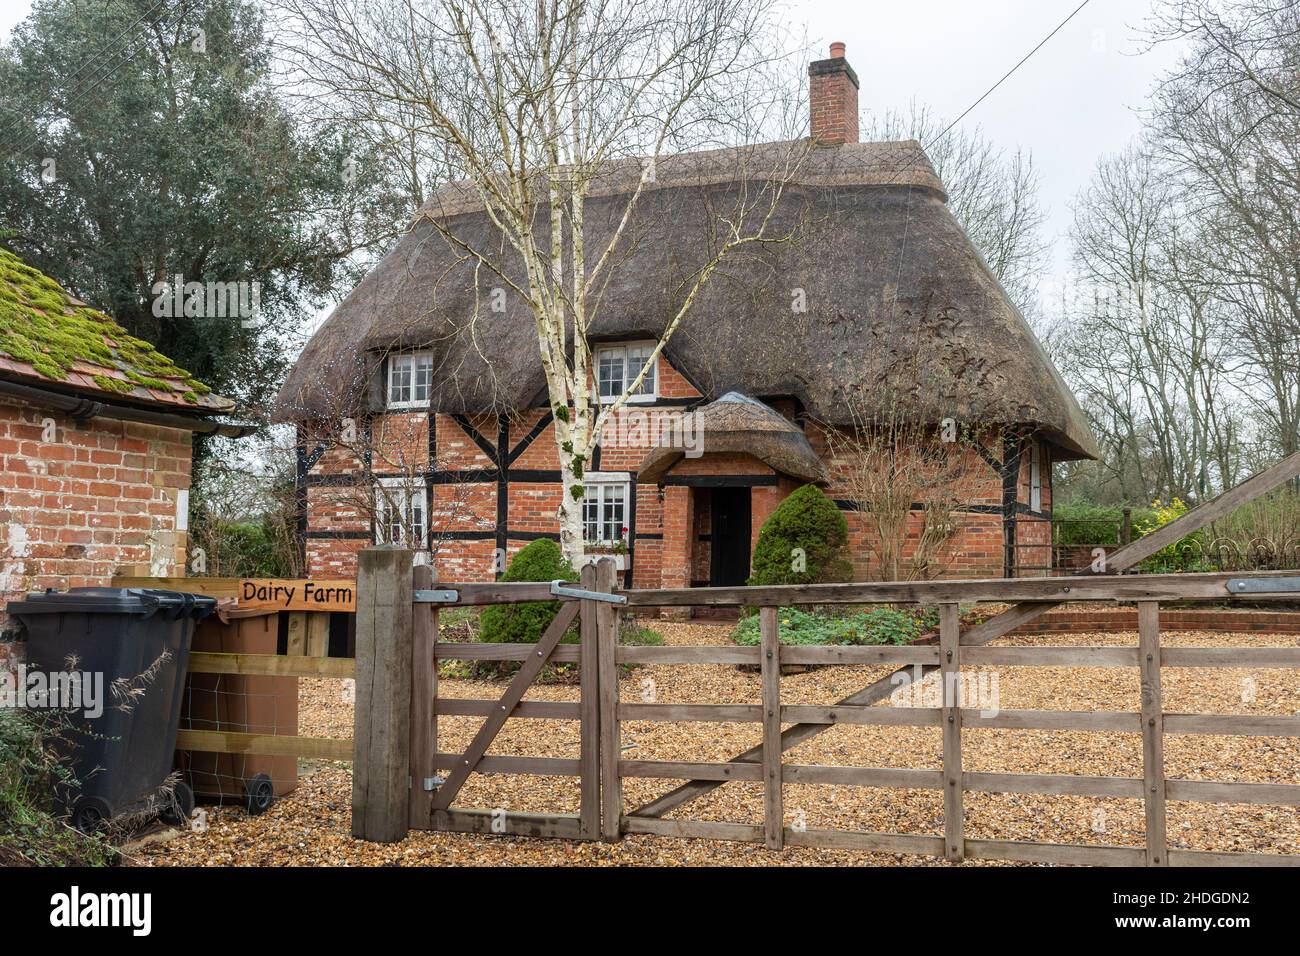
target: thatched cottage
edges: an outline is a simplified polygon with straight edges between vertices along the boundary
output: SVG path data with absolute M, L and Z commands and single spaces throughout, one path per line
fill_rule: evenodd
M 585 526 L 591 545 L 615 553 L 634 587 L 743 583 L 759 527 L 780 501 L 801 483 L 816 482 L 847 512 L 855 565 L 862 576 L 881 573 L 881 499 L 899 495 L 899 448 L 870 447 L 872 433 L 910 428 L 932 442 L 949 429 L 961 483 L 904 502 L 898 553 L 908 559 L 932 536 L 937 512 L 948 555 L 908 573 L 992 576 L 1040 572 L 1049 566 L 1052 463 L 1095 456 L 1095 444 L 1080 408 L 1027 325 L 948 209 L 944 187 L 916 141 L 858 143 L 857 79 L 837 44 L 831 58 L 810 64 L 812 134 L 806 141 L 684 154 L 661 161 L 638 203 L 619 266 L 604 285 L 591 336 L 598 395 L 620 394 L 659 337 L 716 240 L 720 214 L 752 198 L 773 157 L 797 155 L 771 217 L 770 234 L 783 240 L 758 244 L 731 258 L 710 281 L 627 408 L 652 427 L 620 427 L 605 434 L 585 477 Z M 488 217 L 468 190 L 453 184 L 434 195 L 409 232 L 344 301 L 309 342 L 279 397 L 277 417 L 298 426 L 300 522 L 309 574 L 351 575 L 356 551 L 378 540 L 406 539 L 435 552 L 441 577 L 482 581 L 501 568 L 500 557 L 539 537 L 557 537 L 559 470 L 534 323 L 524 303 L 507 300 L 499 310 L 484 307 L 483 281 L 463 248 L 500 246 Z M 610 234 L 643 171 L 613 163 L 587 204 L 586 227 L 595 238 Z M 895 483 L 864 480 L 865 464 Z
M 185 573 L 193 433 L 247 434 L 253 427 L 223 423 L 217 416 L 232 409 L 234 402 L 215 394 L 144 341 L 130 336 L 107 315 L 90 308 L 12 253 L 0 247 L 0 521 L 0 624 L 4 621 L 4 603 L 34 589 L 107 585 L 115 574 L 177 575 Z

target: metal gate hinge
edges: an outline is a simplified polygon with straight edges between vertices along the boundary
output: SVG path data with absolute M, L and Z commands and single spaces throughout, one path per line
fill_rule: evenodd
M 622 605 L 627 605 L 627 596 L 591 591 L 567 586 L 562 580 L 551 581 L 550 593 L 555 596 L 575 599 L 599 601 Z
M 445 778 L 438 776 L 423 778 L 423 789 L 426 791 L 433 791 L 438 786 L 445 782 Z M 408 775 L 408 789 L 412 788 L 412 778 Z
M 1290 576 L 1281 576 L 1277 577 L 1245 578 L 1232 578 L 1227 583 L 1228 592 L 1236 594 L 1283 593 L 1300 592 L 1300 577 Z
M 451 589 L 414 589 L 413 594 L 413 603 L 451 604 L 459 602 L 459 591 Z

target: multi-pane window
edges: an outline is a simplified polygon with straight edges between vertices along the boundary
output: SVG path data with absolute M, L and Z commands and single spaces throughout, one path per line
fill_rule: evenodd
M 588 474 L 584 487 L 583 511 L 584 525 L 584 538 L 589 543 L 607 545 L 617 543 L 625 538 L 629 489 L 629 482 L 613 476 L 604 476 Z
M 416 550 L 424 549 L 427 536 L 427 509 L 426 490 L 422 482 L 404 479 L 381 479 L 375 487 L 375 532 L 377 544 L 404 544 Z
M 642 343 L 636 345 L 600 347 L 596 350 L 595 361 L 600 400 L 613 401 L 619 398 L 640 372 L 654 349 L 654 343 Z M 639 386 L 630 396 L 631 401 L 651 401 L 656 395 L 656 367 L 652 364 Z
M 388 407 L 393 408 L 421 407 L 427 405 L 431 393 L 433 366 L 431 354 L 426 352 L 415 352 L 390 355 L 388 361 Z

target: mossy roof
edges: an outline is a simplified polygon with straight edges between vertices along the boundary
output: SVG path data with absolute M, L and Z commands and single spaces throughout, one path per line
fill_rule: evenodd
M 37 383 L 52 382 L 98 397 L 187 408 L 196 411 L 226 411 L 233 407 L 234 402 L 216 394 L 145 341 L 131 336 L 108 316 L 71 297 L 60 285 L 7 250 L 0 248 L 0 376 Z

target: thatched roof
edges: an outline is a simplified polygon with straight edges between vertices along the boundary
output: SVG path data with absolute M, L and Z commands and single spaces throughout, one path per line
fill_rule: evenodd
M 776 174 L 787 185 L 764 234 L 786 240 L 749 246 L 729 254 L 708 281 L 664 351 L 669 361 L 711 398 L 734 390 L 760 398 L 795 397 L 813 417 L 837 424 L 862 419 L 865 403 L 904 404 L 910 418 L 1028 424 L 1040 428 L 1068 457 L 1095 456 L 1096 446 L 1078 405 L 1021 317 L 949 211 L 942 186 L 917 142 L 810 147 L 804 142 L 691 154 L 661 160 L 631 222 L 597 305 L 592 338 L 656 337 L 679 308 L 690 283 L 718 247 L 721 220 L 748 201 L 747 229 L 767 210 L 760 191 Z M 511 293 L 496 312 L 489 297 L 501 281 L 464 255 L 463 246 L 489 251 L 497 268 L 521 281 L 523 268 L 465 186 L 439 190 L 395 249 L 359 284 L 310 341 L 281 392 L 276 413 L 279 421 L 344 414 L 352 402 L 371 401 L 364 384 L 383 349 L 422 347 L 435 353 L 434 409 L 467 413 L 529 406 L 545 394 L 536 333 L 529 308 Z M 642 168 L 626 163 L 611 165 L 586 206 L 587 249 L 600 249 L 618 222 Z
M 827 477 L 823 466 L 801 429 L 784 416 L 761 402 L 733 391 L 695 410 L 697 431 L 695 445 L 702 453 L 732 452 L 752 455 L 778 472 L 808 482 L 823 482 Z M 649 451 L 638 469 L 638 481 L 657 482 L 686 455 L 686 449 L 674 446 L 660 446 Z

